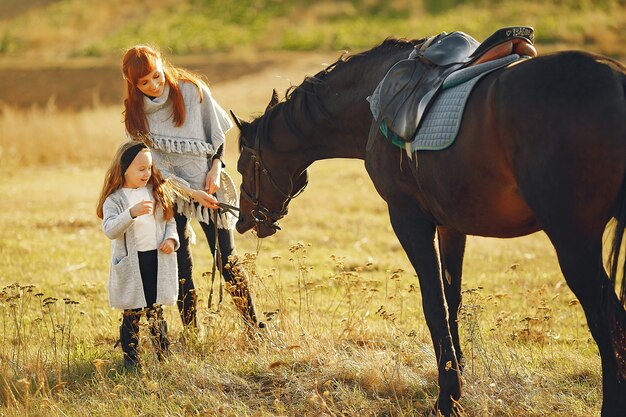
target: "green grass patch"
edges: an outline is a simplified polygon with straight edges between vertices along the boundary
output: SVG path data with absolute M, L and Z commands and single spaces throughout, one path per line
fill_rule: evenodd
M 624 56 L 626 12 L 622 1 L 554 0 L 531 4 L 510 0 L 437 1 L 381 0 L 324 1 L 318 2 L 299 0 L 288 2 L 240 0 L 232 2 L 221 0 L 157 0 L 148 7 L 119 0 L 107 2 L 60 0 L 0 22 L 0 55 L 59 54 L 66 56 L 117 56 L 125 48 L 137 43 L 155 44 L 174 54 L 189 54 L 232 51 L 236 49 L 255 50 L 366 50 L 390 36 L 417 38 L 458 30 L 468 33 L 480 41 L 501 27 L 513 25 L 529 25 L 536 29 L 538 47 L 587 49 L 614 56 Z

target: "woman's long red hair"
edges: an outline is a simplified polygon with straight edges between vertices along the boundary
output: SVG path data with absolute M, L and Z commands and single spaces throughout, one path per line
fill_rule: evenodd
M 172 101 L 174 126 L 180 126 L 184 123 L 186 115 L 184 102 L 178 81 L 189 81 L 197 86 L 201 102 L 203 98 L 202 87 L 206 87 L 206 83 L 200 75 L 191 72 L 182 68 L 172 66 L 161 54 L 158 50 L 146 45 L 136 45 L 127 50 L 122 59 L 122 70 L 125 81 L 124 115 L 126 131 L 134 138 L 145 136 L 148 132 L 148 125 L 143 104 L 144 94 L 137 88 L 138 80 L 155 70 L 158 62 L 161 62 L 166 81 L 170 87 L 169 99 Z
M 119 147 L 111 164 L 105 176 L 96 211 L 97 216 L 101 219 L 103 218 L 103 206 L 107 197 L 117 190 L 123 187 L 124 183 L 124 177 L 122 171 L 122 165 L 121 161 L 122 157 L 127 150 L 133 146 L 137 145 L 137 141 L 127 141 Z M 157 168 L 153 166 L 151 176 L 147 184 L 152 186 L 155 203 L 155 207 L 160 204 L 163 209 L 163 219 L 166 221 L 173 217 L 173 208 L 175 197 L 175 193 L 168 180 L 164 179 L 161 173 Z M 147 147 L 144 151 L 150 152 Z M 156 216 L 156 210 L 154 212 Z

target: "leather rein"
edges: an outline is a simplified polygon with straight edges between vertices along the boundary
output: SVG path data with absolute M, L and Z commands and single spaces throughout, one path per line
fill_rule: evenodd
M 300 189 L 293 193 L 293 181 L 290 181 L 289 189 L 286 193 L 273 177 L 261 159 L 260 138 L 259 132 L 266 133 L 269 131 L 269 121 L 270 113 L 260 123 L 260 125 L 256 132 L 254 142 L 254 147 L 243 145 L 241 149 L 242 154 L 245 152 L 249 153 L 254 165 L 254 195 L 245 189 L 242 182 L 241 189 L 241 196 L 254 206 L 251 212 L 251 214 L 257 225 L 261 225 L 274 230 L 281 230 L 277 222 L 288 213 L 288 205 L 291 200 L 301 194 L 308 184 L 308 178 Z M 274 189 L 285 199 L 279 211 L 273 211 L 261 203 L 260 199 L 261 191 L 261 178 L 262 174 L 267 179 Z

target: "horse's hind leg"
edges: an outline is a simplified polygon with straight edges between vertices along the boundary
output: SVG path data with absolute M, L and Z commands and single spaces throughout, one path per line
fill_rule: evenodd
M 448 305 L 450 331 L 459 364 L 462 371 L 465 362 L 460 343 L 458 321 L 458 315 L 461 305 L 462 298 L 461 293 L 462 270 L 466 239 L 466 235 L 462 234 L 454 229 L 447 227 L 437 226 L 444 290 L 446 301 Z
M 556 249 L 562 271 L 570 288 L 578 298 L 584 310 L 590 330 L 598 346 L 601 358 L 602 367 L 603 389 L 602 417 L 623 417 L 626 413 L 626 366 L 624 354 L 626 350 L 626 314 L 611 285 L 602 264 L 602 246 L 600 241 L 591 244 L 583 238 L 575 239 L 552 239 Z

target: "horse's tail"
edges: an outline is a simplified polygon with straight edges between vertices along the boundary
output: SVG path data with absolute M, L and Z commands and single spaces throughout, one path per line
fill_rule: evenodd
M 617 271 L 619 267 L 619 255 L 621 251 L 624 233 L 626 228 L 626 171 L 623 176 L 622 184 L 619 196 L 619 208 L 615 217 L 617 221 L 612 242 L 609 260 L 610 266 L 610 273 L 609 278 L 614 287 L 617 287 Z M 621 284 L 617 290 L 622 305 L 626 305 L 626 260 L 622 265 L 622 279 Z M 621 79 L 624 96 L 624 102 L 626 107 L 626 74 L 622 73 Z M 624 138 L 624 146 L 626 146 L 626 138 Z

